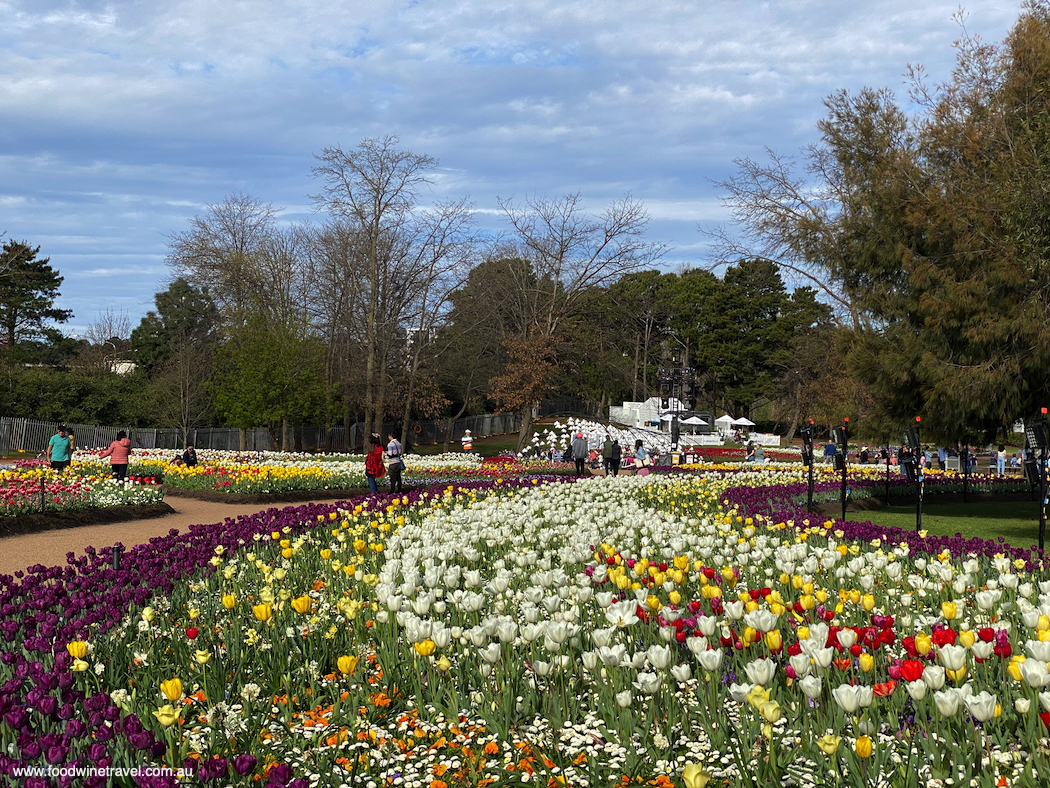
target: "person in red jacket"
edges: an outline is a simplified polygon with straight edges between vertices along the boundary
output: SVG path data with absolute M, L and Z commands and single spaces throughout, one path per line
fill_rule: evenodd
M 370 438 L 370 445 L 365 464 L 366 477 L 368 481 L 370 492 L 375 493 L 378 491 L 377 480 L 385 475 L 385 467 L 383 463 L 383 451 L 380 437 L 374 434 Z
M 104 450 L 99 453 L 100 458 L 110 457 L 113 478 L 119 481 L 124 481 L 128 470 L 129 458 L 132 453 L 131 443 L 125 431 L 119 431 L 115 440 L 111 443 L 108 449 Z

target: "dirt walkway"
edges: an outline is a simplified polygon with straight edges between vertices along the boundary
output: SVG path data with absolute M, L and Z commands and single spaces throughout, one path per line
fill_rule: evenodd
M 147 542 L 152 537 L 165 535 L 173 528 L 183 531 L 191 525 L 223 522 L 225 518 L 252 514 L 270 508 L 298 507 L 306 504 L 275 503 L 271 505 L 218 503 L 170 496 L 164 499 L 176 512 L 162 517 L 103 525 L 92 525 L 0 538 L 0 574 L 9 574 L 38 563 L 46 566 L 65 565 L 67 553 L 73 551 L 79 556 L 87 546 L 104 547 L 120 542 L 128 548 Z M 316 502 L 331 502 L 338 499 L 319 498 Z

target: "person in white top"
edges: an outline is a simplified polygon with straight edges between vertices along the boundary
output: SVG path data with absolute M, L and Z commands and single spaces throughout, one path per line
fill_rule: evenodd
M 464 451 L 472 451 L 472 439 L 470 430 L 466 430 L 464 434 L 461 439 L 462 447 Z

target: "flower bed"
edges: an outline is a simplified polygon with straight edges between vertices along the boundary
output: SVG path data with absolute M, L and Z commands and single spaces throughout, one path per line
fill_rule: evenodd
M 220 785 L 348 784 L 446 786 L 499 784 L 704 786 L 712 776 L 736 786 L 811 785 L 1037 784 L 1050 767 L 1042 708 L 1050 705 L 1050 582 L 1039 558 L 990 548 L 971 557 L 907 532 L 856 540 L 842 523 L 780 520 L 773 508 L 794 499 L 793 481 L 774 492 L 773 473 L 718 473 L 544 483 L 520 478 L 266 513 L 157 540 L 127 552 L 121 572 L 109 569 L 110 550 L 92 551 L 63 568 L 35 567 L 0 587 L 6 653 L 0 655 L 0 772 L 29 764 L 170 765 Z M 143 784 L 174 785 L 169 776 Z
M 39 466 L 15 471 L 0 471 L 0 516 L 15 516 L 34 513 L 66 511 L 129 505 L 149 505 L 162 501 L 162 491 L 155 486 L 131 481 L 120 483 L 108 477 L 61 475 Z

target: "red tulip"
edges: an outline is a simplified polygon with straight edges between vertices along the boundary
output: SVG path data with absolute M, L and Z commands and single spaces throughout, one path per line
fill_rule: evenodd
M 915 681 L 920 679 L 924 671 L 924 666 L 922 662 L 918 660 L 904 660 L 901 665 L 901 673 L 904 679 L 910 682 Z
M 191 627 L 186 629 L 186 634 L 188 638 L 192 640 L 196 638 L 198 634 L 198 629 L 195 627 Z

